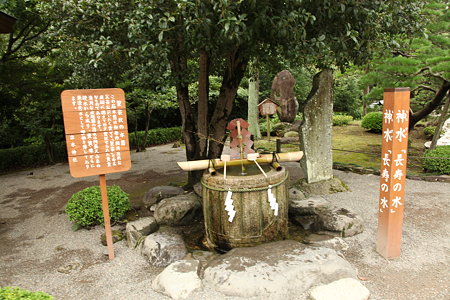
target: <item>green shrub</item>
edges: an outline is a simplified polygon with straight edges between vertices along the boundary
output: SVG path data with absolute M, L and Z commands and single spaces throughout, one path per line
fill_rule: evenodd
M 353 122 L 353 118 L 352 116 L 344 115 L 333 115 L 332 120 L 332 125 L 335 126 L 344 126 L 348 125 L 352 120 Z
M 433 150 L 426 150 L 423 157 L 430 157 L 424 159 L 424 168 L 430 171 L 434 172 L 438 172 L 442 174 L 450 174 L 450 159 L 441 159 L 431 158 L 431 157 L 450 158 L 450 146 L 438 146 Z
M 19 288 L 20 287 L 16 287 L 12 288 L 7 286 L 1 289 L 0 290 L 0 300 L 16 300 L 20 299 L 35 300 L 48 300 L 53 299 L 55 298 L 43 292 L 33 292 Z
M 94 186 L 85 189 L 74 194 L 70 199 L 66 207 L 65 211 L 71 221 L 73 221 L 82 226 L 91 226 L 99 224 L 104 225 L 104 221 L 100 186 Z M 107 186 L 108 206 L 111 220 L 118 220 L 123 216 L 125 212 L 131 209 L 131 205 L 127 194 L 121 190 L 119 186 Z
M 382 132 L 383 124 L 383 113 L 381 112 L 371 112 L 364 116 L 361 122 L 361 126 L 364 128 L 368 129 L 375 132 Z
M 436 126 L 428 126 L 430 127 L 426 127 L 423 129 L 424 135 L 425 133 L 426 138 L 430 138 L 431 139 L 433 137 L 436 130 Z M 443 134 L 443 130 L 441 130 L 441 134 Z

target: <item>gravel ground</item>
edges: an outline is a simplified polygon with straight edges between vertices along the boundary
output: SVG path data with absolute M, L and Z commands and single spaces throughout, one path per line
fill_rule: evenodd
M 151 289 L 151 282 L 162 269 L 153 268 L 143 258 L 127 247 L 125 242 L 114 243 L 115 259 L 111 261 L 104 255 L 106 248 L 100 244 L 99 238 L 104 229 L 99 226 L 91 230 L 71 231 L 72 224 L 62 211 L 73 192 L 92 185 L 98 185 L 98 177 L 72 178 L 67 163 L 0 176 L 0 286 L 15 286 L 34 291 L 43 291 L 59 299 L 169 299 Z M 378 213 L 379 177 L 334 171 L 335 175 L 348 185 L 352 192 L 322 196 L 334 204 L 354 210 L 365 219 L 365 231 L 361 234 L 345 239 L 351 248 L 344 255 L 357 271 L 362 283 L 371 291 L 371 300 L 450 299 L 450 205 L 448 201 L 450 185 L 446 183 L 407 180 L 401 258 L 386 261 L 375 251 Z M 174 178 L 185 179 L 187 175 L 177 167 L 176 161 L 185 161 L 185 151 L 167 145 L 150 148 L 145 153 L 133 153 L 131 171 L 106 175 L 108 185 L 113 183 L 126 185 L 129 191 L 139 187 L 148 180 L 156 186 L 159 180 Z M 238 299 L 234 297 L 227 297 L 206 286 L 204 291 L 194 294 L 190 299 Z M 291 180 L 297 179 L 303 175 L 298 163 L 285 163 L 291 174 Z M 71 269 L 67 274 L 57 271 L 62 268 Z M 296 299 L 307 299 L 307 292 Z

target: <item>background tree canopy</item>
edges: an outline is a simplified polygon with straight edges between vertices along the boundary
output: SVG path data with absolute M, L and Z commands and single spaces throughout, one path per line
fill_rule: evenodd
M 33 28 L 43 40 L 33 44 L 26 51 L 30 56 L 22 59 L 23 64 L 42 63 L 43 60 L 31 59 L 40 55 L 32 49 L 40 47 L 48 62 L 46 66 L 53 70 L 62 68 L 61 78 L 50 78 L 46 82 L 57 88 L 88 88 L 123 87 L 126 91 L 130 108 L 148 116 L 150 109 L 171 109 L 175 103 L 163 95 L 175 95 L 184 134 L 187 158 L 191 160 L 209 156 L 218 157 L 222 151 L 226 125 L 229 121 L 242 79 L 246 76 L 249 61 L 256 59 L 270 80 L 280 71 L 276 66 L 289 65 L 305 74 L 312 70 L 335 66 L 343 70 L 354 64 L 363 65 L 382 49 L 389 49 L 398 44 L 396 40 L 421 30 L 421 1 L 309 0 L 241 0 L 237 1 L 221 0 L 142 0 L 126 1 L 50 0 L 41 2 L 17 0 L 8 5 L 2 3 L 2 8 L 13 14 L 14 8 L 31 15 L 21 20 L 23 25 L 33 16 L 39 16 L 40 25 Z M 308 78 L 294 74 L 301 82 L 309 82 Z M 148 125 L 148 118 L 144 120 L 134 122 Z M 19 25 L 15 30 L 17 36 L 21 30 Z M 2 50 L 8 44 L 2 39 Z M 22 102 L 26 95 L 16 96 Z M 194 82 L 198 86 L 194 89 L 190 88 Z M 303 95 L 309 91 L 298 90 Z
M 373 64 L 369 67 L 369 71 L 361 80 L 362 85 L 376 85 L 370 93 L 364 97 L 366 101 L 372 101 L 383 99 L 383 89 L 389 87 L 410 87 L 412 92 L 411 106 L 410 129 L 419 121 L 429 114 L 440 105 L 450 89 L 450 13 L 448 1 L 428 1 L 421 11 L 422 16 L 428 22 L 422 32 L 412 32 L 405 35 L 396 36 L 396 43 L 395 47 L 387 49 L 374 59 Z

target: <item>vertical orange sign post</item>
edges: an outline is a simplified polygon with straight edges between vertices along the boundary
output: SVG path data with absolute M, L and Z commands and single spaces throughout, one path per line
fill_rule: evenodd
M 131 165 L 127 125 L 125 95 L 123 89 L 107 89 L 64 90 L 61 94 L 61 99 L 67 148 L 69 160 L 70 173 L 74 177 L 81 177 L 99 175 L 101 192 L 109 259 L 114 259 L 114 253 L 110 223 L 105 174 L 125 171 L 130 169 Z
M 387 259 L 400 257 L 404 202 L 407 159 L 410 94 L 410 88 L 384 89 L 383 121 L 381 169 L 380 181 L 379 215 L 378 219 L 377 252 Z

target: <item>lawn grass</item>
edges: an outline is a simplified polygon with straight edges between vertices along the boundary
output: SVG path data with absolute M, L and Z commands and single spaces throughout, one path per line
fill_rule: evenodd
M 370 168 L 380 169 L 381 161 L 381 152 L 382 134 L 371 132 L 361 127 L 359 121 L 353 121 L 349 126 L 333 126 L 332 142 L 333 154 L 333 161 L 342 164 L 352 164 Z M 422 157 L 425 150 L 424 143 L 427 141 L 423 133 L 422 127 L 418 127 L 410 132 L 409 136 L 411 140 L 411 144 L 408 149 L 408 158 L 407 173 L 411 175 L 418 175 L 424 171 L 422 166 L 423 160 L 415 157 Z M 255 141 L 255 149 L 258 147 L 263 147 L 268 151 L 276 151 L 276 145 L 275 137 L 272 137 L 270 143 L 266 140 L 259 140 Z M 299 145 L 297 144 L 282 144 L 282 152 L 299 151 Z

